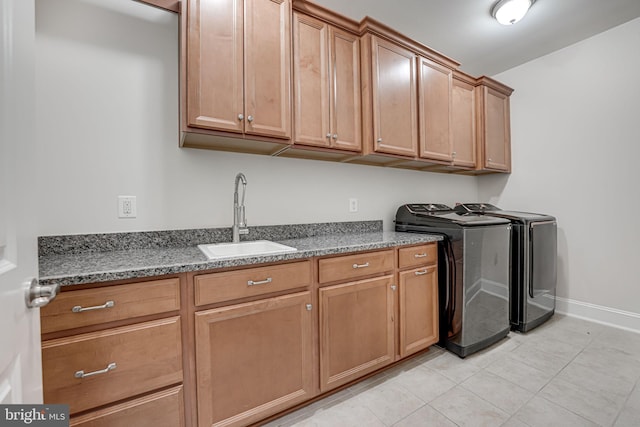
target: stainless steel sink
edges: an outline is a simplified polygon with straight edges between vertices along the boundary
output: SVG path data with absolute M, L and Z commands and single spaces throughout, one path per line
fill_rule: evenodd
M 245 257 L 265 255 L 273 255 L 294 252 L 298 250 L 296 248 L 265 240 L 259 240 L 255 241 L 250 241 L 235 243 L 230 243 L 208 244 L 198 245 L 198 248 L 210 259 L 221 259 Z

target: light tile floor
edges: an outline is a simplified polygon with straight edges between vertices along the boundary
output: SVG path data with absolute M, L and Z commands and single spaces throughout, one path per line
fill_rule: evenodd
M 640 427 L 640 335 L 567 316 L 556 315 L 543 325 L 526 334 L 510 333 L 508 337 L 488 349 L 462 359 L 438 347 L 324 399 L 269 423 L 267 427 L 374 427 L 381 426 L 414 427 L 465 426 L 544 427 L 597 426 Z

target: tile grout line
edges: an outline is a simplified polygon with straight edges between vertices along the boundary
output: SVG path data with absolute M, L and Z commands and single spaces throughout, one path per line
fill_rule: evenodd
M 620 409 L 619 410 L 611 426 L 615 426 L 616 423 L 627 405 L 628 402 L 631 397 L 636 390 L 636 389 L 640 389 L 640 379 L 638 379 L 635 384 L 631 391 L 627 396 L 624 403 Z

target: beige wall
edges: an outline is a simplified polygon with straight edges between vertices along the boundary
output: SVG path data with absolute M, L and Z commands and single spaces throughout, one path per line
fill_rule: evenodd
M 41 178 L 38 197 L 41 207 L 39 234 L 44 235 L 230 226 L 232 222 L 232 199 L 234 176 L 241 171 L 247 176 L 247 221 L 251 225 L 383 219 L 385 228 L 392 229 L 395 211 L 400 204 L 418 201 L 449 203 L 477 199 L 477 178 L 316 161 L 311 161 L 178 148 L 178 19 L 175 14 L 157 10 L 130 0 L 38 0 L 37 4 L 37 103 L 36 118 Z M 135 219 L 117 219 L 117 195 L 136 195 L 139 216 Z M 348 198 L 359 199 L 359 213 L 348 213 Z
M 583 302 L 587 305 L 573 304 L 575 310 L 589 309 L 588 303 L 631 313 L 621 313 L 640 327 L 640 279 L 635 269 L 640 261 L 640 225 L 638 221 L 640 209 L 640 169 L 637 162 L 640 157 L 640 80 L 637 73 L 640 68 L 640 18 L 556 52 L 500 74 L 495 77 L 516 89 L 511 99 L 513 171 L 512 177 L 482 177 L 479 182 L 479 198 L 495 202 L 504 208 L 539 211 L 557 216 L 559 227 L 559 270 L 558 295 L 573 302 Z

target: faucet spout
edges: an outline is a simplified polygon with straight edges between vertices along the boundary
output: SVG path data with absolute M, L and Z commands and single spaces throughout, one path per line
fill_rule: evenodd
M 236 243 L 240 241 L 240 235 L 248 234 L 249 230 L 246 224 L 245 209 L 244 205 L 247 181 L 245 175 L 242 173 L 238 173 L 235 178 L 234 193 L 234 220 L 232 230 L 233 238 L 233 242 Z M 242 198 L 240 203 L 238 202 L 239 196 L 239 184 L 242 183 Z

